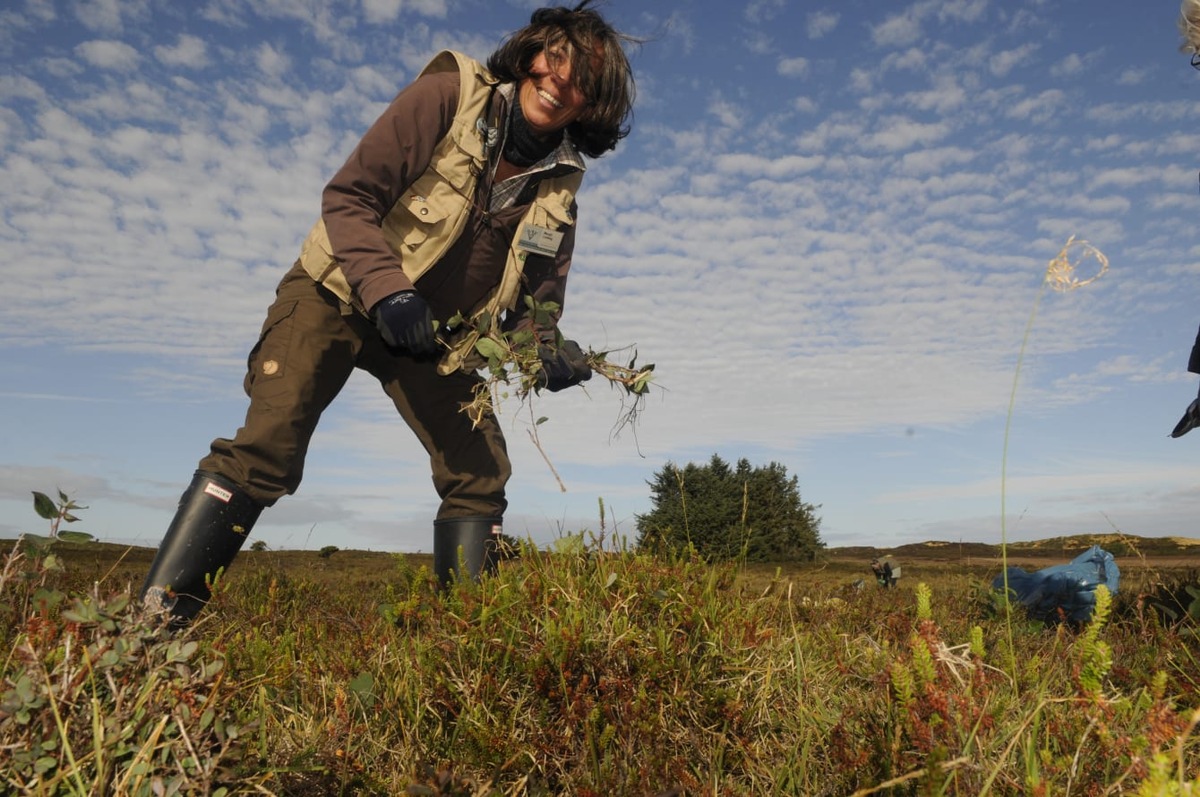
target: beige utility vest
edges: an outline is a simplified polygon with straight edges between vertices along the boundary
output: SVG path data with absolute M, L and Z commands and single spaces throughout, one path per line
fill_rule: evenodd
M 397 257 L 404 273 L 413 283 L 437 263 L 461 234 L 466 224 L 480 173 L 487 167 L 486 139 L 488 106 L 496 80 L 481 64 L 455 51 L 442 51 L 422 70 L 421 75 L 457 70 L 462 78 L 458 106 L 450 129 L 436 147 L 429 168 L 409 186 L 381 223 L 384 239 Z M 527 254 L 517 246 L 529 225 L 557 231 L 574 223 L 570 209 L 583 175 L 581 171 L 540 181 L 536 197 L 516 228 L 501 281 L 473 315 L 477 318 L 486 312 L 491 319 L 515 307 Z M 332 250 L 323 220 L 317 221 L 302 246 L 300 261 L 308 274 L 342 300 L 366 316 L 367 312 L 351 288 Z M 479 359 L 471 356 L 477 335 L 466 335 L 440 361 L 438 371 L 444 375 L 463 368 L 470 371 Z

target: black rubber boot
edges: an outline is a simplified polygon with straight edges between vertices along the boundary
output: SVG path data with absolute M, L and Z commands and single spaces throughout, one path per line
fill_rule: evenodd
M 451 584 L 457 578 L 463 577 L 478 581 L 482 573 L 494 573 L 499 559 L 502 529 L 502 519 L 498 517 L 468 517 L 434 521 L 434 571 L 442 588 Z
M 181 497 L 176 514 L 161 544 L 142 589 L 142 601 L 148 611 L 168 613 L 171 626 L 184 626 L 190 623 L 212 596 L 205 578 L 211 579 L 220 569 L 228 567 L 236 556 L 263 508 L 223 476 L 196 470 L 193 480 Z

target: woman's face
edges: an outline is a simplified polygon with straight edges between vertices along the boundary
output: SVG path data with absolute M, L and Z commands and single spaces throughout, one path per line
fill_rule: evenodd
M 536 136 L 545 137 L 562 129 L 580 117 L 588 105 L 588 99 L 571 80 L 571 61 L 562 47 L 553 47 L 538 54 L 531 63 L 530 76 L 519 83 L 518 96 L 525 119 Z

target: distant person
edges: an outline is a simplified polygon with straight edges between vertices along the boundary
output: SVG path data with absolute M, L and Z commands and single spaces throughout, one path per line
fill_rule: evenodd
M 1200 0 L 1183 0 L 1178 25 L 1183 38 L 1181 50 L 1190 54 L 1192 66 L 1200 70 Z M 1177 439 L 1200 425 L 1200 394 L 1189 404 L 1170 436 Z M 1200 374 L 1200 333 L 1199 331 L 1188 361 L 1188 371 L 1195 374 Z
M 893 563 L 890 557 L 881 558 L 877 557 L 872 559 L 870 566 L 878 584 L 885 588 L 890 588 L 895 586 L 898 580 L 900 567 L 894 567 Z
M 538 343 L 540 387 L 555 392 L 589 379 L 592 371 L 578 345 L 560 335 L 556 317 L 538 327 L 526 313 L 526 299 L 562 304 L 576 236 L 576 195 L 586 168 L 584 158 L 599 158 L 628 134 L 635 82 L 623 46 L 632 39 L 616 31 L 586 0 L 573 8 L 549 7 L 533 11 L 530 24 L 509 36 L 484 63 L 444 50 L 388 106 L 323 190 L 320 215 L 292 268 L 283 277 L 249 358 L 244 387 L 250 400 L 245 422 L 232 439 L 216 438 L 184 493 L 143 586 L 143 602 L 178 625 L 189 623 L 211 596 L 205 577 L 231 564 L 262 510 L 298 488 L 311 436 L 322 413 L 358 367 L 374 376 L 429 455 L 433 484 L 441 500 L 433 528 L 434 571 L 443 585 L 460 575 L 474 577 L 494 566 L 511 467 L 500 425 L 489 414 L 475 427 L 460 407 L 471 402 L 481 380 L 467 335 L 444 334 L 446 322 L 454 316 L 504 318 L 505 330 L 529 329 Z

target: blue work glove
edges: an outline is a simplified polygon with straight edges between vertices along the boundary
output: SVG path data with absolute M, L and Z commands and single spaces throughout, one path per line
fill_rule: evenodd
M 1182 417 L 1175 427 L 1170 436 L 1173 438 L 1178 438 L 1200 425 L 1200 395 L 1192 401 L 1185 411 Z
M 542 366 L 538 376 L 538 387 L 552 392 L 556 392 L 588 380 L 592 375 L 592 370 L 578 344 L 571 340 L 565 340 L 557 349 L 549 345 L 540 345 L 538 351 Z
M 393 293 L 376 304 L 372 310 L 372 317 L 383 339 L 389 346 L 406 350 L 417 355 L 434 353 L 437 349 L 432 312 L 423 298 L 414 289 Z

